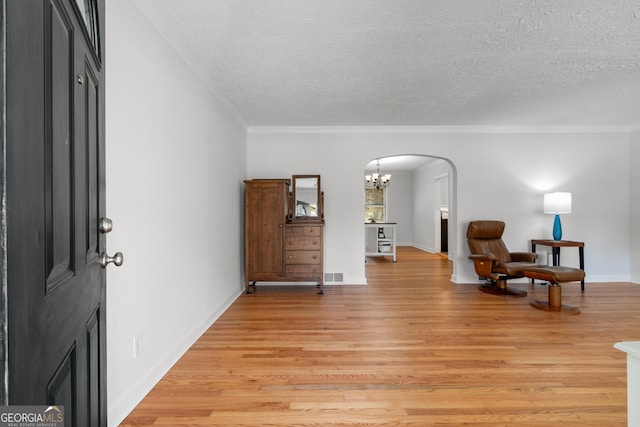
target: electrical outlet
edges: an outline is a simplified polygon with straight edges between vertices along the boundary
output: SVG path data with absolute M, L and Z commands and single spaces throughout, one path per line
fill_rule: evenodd
M 143 338 L 142 334 L 138 334 L 133 337 L 133 358 L 135 359 L 142 353 L 143 349 Z

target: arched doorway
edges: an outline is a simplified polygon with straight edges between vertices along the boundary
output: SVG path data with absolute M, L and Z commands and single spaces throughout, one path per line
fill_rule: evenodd
M 437 253 L 441 251 L 443 232 L 447 241 L 446 248 L 450 260 L 455 260 L 456 237 L 455 166 L 447 159 L 421 154 L 400 154 L 372 159 L 364 168 L 364 175 L 371 175 L 377 172 L 378 166 L 382 175 L 391 174 L 390 182 L 385 190 L 384 220 L 397 223 L 396 245 L 413 246 L 428 252 Z M 446 212 L 447 224 L 444 233 L 441 227 L 443 212 Z M 365 222 L 368 210 L 365 205 Z

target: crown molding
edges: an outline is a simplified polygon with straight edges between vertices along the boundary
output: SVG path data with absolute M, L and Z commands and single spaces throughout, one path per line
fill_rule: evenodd
M 235 106 L 223 93 L 210 78 L 201 62 L 196 58 L 184 44 L 182 44 L 157 11 L 155 6 L 151 0 L 132 0 L 132 2 L 151 23 L 152 25 L 185 62 L 190 69 L 196 74 L 214 96 L 219 100 L 234 119 L 243 129 L 247 130 L 249 126 L 242 116 L 237 110 Z
M 487 133 L 491 134 L 502 133 L 508 134 L 523 133 L 629 133 L 635 130 L 640 130 L 640 125 L 636 126 L 250 126 L 247 130 L 249 134 L 363 134 L 415 133 L 420 134 L 455 133 Z

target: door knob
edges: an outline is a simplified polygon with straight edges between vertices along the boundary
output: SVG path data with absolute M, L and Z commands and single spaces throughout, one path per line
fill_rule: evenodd
M 121 266 L 123 263 L 123 254 L 120 252 L 116 252 L 113 257 L 109 256 L 105 253 L 103 253 L 100 259 L 100 262 L 103 268 L 106 268 L 109 263 L 113 263 L 117 266 Z
M 106 218 L 102 218 L 99 222 L 99 229 L 101 233 L 105 234 L 110 232 L 113 228 L 113 223 L 111 219 L 104 217 Z

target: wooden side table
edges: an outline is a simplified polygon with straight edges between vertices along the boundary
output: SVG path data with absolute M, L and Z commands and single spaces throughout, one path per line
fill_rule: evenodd
M 536 245 L 547 246 L 552 247 L 552 262 L 553 266 L 560 266 L 560 249 L 563 247 L 577 247 L 579 251 L 579 259 L 580 269 L 584 271 L 584 242 L 563 240 L 555 241 L 557 240 L 537 239 L 531 239 L 531 249 L 533 253 L 536 253 Z M 584 293 L 584 278 L 581 282 L 581 289 Z

